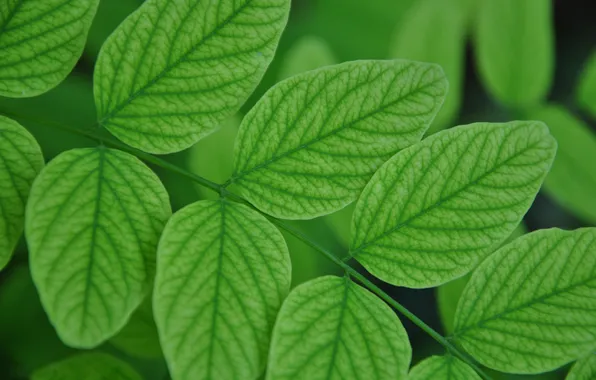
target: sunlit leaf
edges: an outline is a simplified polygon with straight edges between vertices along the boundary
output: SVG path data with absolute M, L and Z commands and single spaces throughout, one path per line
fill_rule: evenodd
M 444 103 L 431 126 L 429 132 L 434 132 L 446 127 L 450 127 L 459 112 L 462 94 L 464 57 L 465 53 L 465 40 L 468 23 L 468 6 L 463 0 L 421 0 L 414 3 L 398 27 L 396 38 L 392 45 L 391 56 L 397 58 L 403 58 L 439 64 L 444 70 L 449 83 L 449 90 Z
M 552 168 L 545 181 L 544 188 L 547 194 L 553 198 L 561 205 L 579 217 L 596 224 L 596 177 L 596 137 L 589 127 L 561 106 L 553 105 L 548 105 L 526 112 L 529 117 L 546 122 L 549 126 L 551 132 L 558 142 L 558 152 Z
M 158 248 L 158 268 L 154 298 L 155 317 L 164 353 L 174 380 L 227 379 L 256 379 L 265 369 L 267 348 L 276 314 L 289 290 L 291 267 L 288 251 L 282 236 L 268 220 L 246 206 L 223 200 L 197 202 L 177 212 L 167 224 Z
M 34 137 L 23 127 L 15 121 L 0 115 L 0 270 L 6 266 L 24 229 L 25 208 L 30 189 L 33 181 L 44 165 L 44 159 L 40 148 Z
M 323 68 L 298 75 L 281 82 L 268 91 L 242 121 L 235 146 L 235 171 L 230 182 L 236 185 L 235 189 L 261 210 L 274 216 L 289 219 L 307 219 L 337 211 L 354 201 L 376 169 L 396 152 L 419 140 L 442 103 L 447 85 L 442 70 L 436 65 L 396 60 L 392 61 L 357 61 Z
M 351 253 L 372 274 L 391 284 L 416 288 L 436 286 L 464 275 L 511 234 L 533 201 L 555 157 L 556 143 L 543 122 L 519 122 L 505 123 L 479 123 L 453 128 L 436 134 L 397 154 L 377 171 L 360 196 L 353 215 Z
M 592 380 L 596 378 L 596 353 L 593 353 L 588 356 L 584 358 L 579 360 L 573 365 L 566 378 L 566 380 Z
M 284 56 L 282 65 L 279 71 L 278 78 L 282 80 L 301 73 L 322 67 L 339 63 L 327 43 L 323 39 L 313 36 L 304 36 L 297 41 Z
M 5 0 L 0 3 L 0 95 L 12 97 L 29 97 L 38 95 L 47 91 L 59 84 L 71 71 L 82 53 L 88 31 L 100 0 Z
M 361 379 L 392 380 L 405 378 L 411 359 L 411 349 L 408 337 L 399 319 L 387 305 L 371 293 L 346 278 L 331 276 L 325 276 L 303 284 L 294 289 L 283 304 L 276 322 L 271 345 L 267 377 L 271 380 L 298 379 L 312 380 L 337 378 L 346 379 Z
M 596 349 L 596 260 L 596 228 L 585 228 L 573 231 L 565 231 L 557 229 L 540 230 L 521 237 L 497 251 L 481 264 L 472 276 L 461 297 L 456 313 L 454 338 L 483 365 L 503 372 L 522 373 L 537 373 L 549 371 L 588 354 Z
M 544 99 L 550 88 L 554 70 L 554 46 L 552 0 L 479 0 L 474 49 L 480 76 L 488 91 L 499 101 L 508 105 L 517 107 L 532 105 Z
M 151 153 L 170 153 L 187 148 L 216 129 L 221 122 L 236 112 L 254 89 L 271 61 L 288 16 L 290 0 L 231 0 L 209 1 L 194 0 L 181 2 L 166 0 L 147 0 L 141 7 L 125 20 L 103 45 L 95 68 L 94 87 L 99 122 L 125 143 Z
M 408 378 L 410 380 L 436 380 L 440 379 L 451 380 L 480 380 L 481 378 L 474 370 L 465 363 L 458 359 L 452 356 L 432 356 L 415 365 L 410 372 Z
M 108 354 L 97 352 L 91 353 L 83 353 L 44 367 L 34 372 L 31 378 L 33 380 L 135 380 L 141 380 L 142 378 L 129 364 Z
M 171 212 L 167 193 L 155 174 L 135 157 L 120 151 L 99 147 L 70 150 L 58 156 L 45 167 L 34 183 L 26 212 L 25 231 L 30 253 L 31 272 L 45 310 L 61 338 L 67 345 L 84 348 L 97 346 L 120 330 L 147 293 L 155 268 L 155 253 L 160 233 Z

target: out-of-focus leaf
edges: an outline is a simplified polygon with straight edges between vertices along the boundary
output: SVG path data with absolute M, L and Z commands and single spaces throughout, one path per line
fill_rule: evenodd
M 318 37 L 312 36 L 304 36 L 293 45 L 284 56 L 282 66 L 280 67 L 278 77 L 282 80 L 297 74 L 330 65 L 338 63 L 326 41 Z
M 475 47 L 476 58 L 481 78 L 488 92 L 500 102 L 515 107 L 523 107 L 537 104 L 546 97 L 551 85 L 554 69 L 554 42 L 552 6 L 552 0 L 481 0 L 478 5 L 478 16 L 476 20 Z
M 49 365 L 40 369 L 33 373 L 31 380 L 142 380 L 142 377 L 127 363 L 110 355 L 99 352 L 91 352 L 89 353 L 82 353 Z
M 408 59 L 439 64 L 443 69 L 449 83 L 449 89 L 444 103 L 427 133 L 432 133 L 450 126 L 458 114 L 462 96 L 464 55 L 465 55 L 465 40 L 468 23 L 468 5 L 462 0 L 420 0 L 411 7 L 397 28 L 397 34 L 390 53 L 392 57 Z
M 583 69 L 576 92 L 576 100 L 580 107 L 591 113 L 592 117 L 596 118 L 596 53 L 593 53 L 587 61 Z

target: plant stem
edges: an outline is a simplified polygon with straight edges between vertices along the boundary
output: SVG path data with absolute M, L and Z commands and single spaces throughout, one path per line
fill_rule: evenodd
M 350 277 L 354 278 L 429 335 L 439 343 L 449 352 L 469 365 L 484 379 L 489 380 L 491 379 L 470 357 L 461 352 L 452 343 L 390 296 L 384 291 L 347 263 L 351 256 L 341 259 L 323 247 L 314 242 L 307 236 L 281 220 L 262 213 L 247 200 L 242 197 L 230 192 L 226 188 L 227 183 L 223 185 L 218 184 L 175 165 L 165 160 L 147 153 L 140 151 L 112 138 L 104 137 L 93 131 L 87 131 L 57 123 L 33 120 L 16 115 L 11 115 L 12 117 L 50 126 L 98 141 L 106 145 L 128 152 L 145 161 L 185 177 L 223 196 L 248 206 L 265 216 L 273 224 L 289 233 L 343 269 Z

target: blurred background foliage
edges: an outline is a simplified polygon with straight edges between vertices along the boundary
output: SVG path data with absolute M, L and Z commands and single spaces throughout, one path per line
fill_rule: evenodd
M 231 172 L 231 154 L 235 135 L 243 115 L 267 89 L 280 80 L 304 71 L 349 60 L 403 58 L 440 63 L 450 81 L 450 92 L 442 110 L 430 128 L 429 134 L 456 125 L 480 121 L 507 121 L 517 119 L 545 120 L 560 144 L 557 159 L 542 191 L 516 233 L 549 227 L 574 228 L 596 224 L 596 141 L 594 127 L 596 118 L 596 25 L 588 0 L 294 0 L 290 20 L 274 60 L 262 83 L 239 113 L 223 124 L 221 129 L 187 151 L 167 156 L 168 160 L 216 182 L 224 182 Z M 96 128 L 92 84 L 94 62 L 104 40 L 126 16 L 141 4 L 143 0 L 102 0 L 83 56 L 72 74 L 56 88 L 41 96 L 27 99 L 0 98 L 0 113 L 16 118 L 38 138 L 47 161 L 69 148 L 95 145 L 97 143 L 52 127 L 54 123 L 85 129 Z M 21 241 L 12 263 L 0 275 L 0 379 L 23 379 L 42 366 L 71 355 L 76 351 L 60 343 L 43 310 L 28 272 L 26 245 Z M 125 359 L 148 379 L 168 379 L 167 368 L 161 356 L 152 318 L 150 301 L 145 303 L 133 316 L 128 326 L 117 336 L 97 349 Z M 436 289 L 410 290 L 382 285 L 387 292 L 436 329 L 447 335 L 451 332 L 453 312 L 466 277 Z M 310 221 L 294 222 L 294 226 L 323 246 L 343 257 L 347 247 L 352 206 L 337 213 Z M 337 268 L 295 238 L 286 235 L 293 261 L 293 285 L 324 274 L 337 273 Z M 168 189 L 174 211 L 198 199 L 211 198 L 215 195 L 174 174 L 154 167 Z M 442 352 L 442 347 L 402 317 L 412 343 L 415 363 L 428 355 Z M 567 367 L 558 371 L 538 376 L 517 376 L 493 374 L 497 379 L 563 379 Z

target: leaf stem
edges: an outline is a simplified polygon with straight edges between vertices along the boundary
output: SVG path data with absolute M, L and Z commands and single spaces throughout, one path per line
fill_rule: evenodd
M 475 370 L 482 378 L 487 380 L 491 379 L 475 362 L 472 358 L 462 352 L 447 339 L 390 296 L 379 287 L 347 263 L 351 256 L 341 259 L 317 243 L 301 232 L 282 221 L 261 212 L 248 201 L 242 197 L 230 192 L 226 189 L 227 183 L 222 185 L 218 184 L 153 155 L 140 151 L 112 138 L 102 136 L 95 132 L 72 127 L 58 123 L 34 120 L 18 115 L 10 115 L 11 117 L 50 126 L 94 140 L 111 147 L 116 148 L 134 155 L 140 159 L 185 177 L 225 197 L 248 206 L 265 216 L 269 221 L 279 228 L 284 230 L 298 239 L 343 269 L 348 276 L 355 279 L 432 337 L 450 353 L 462 360 Z

